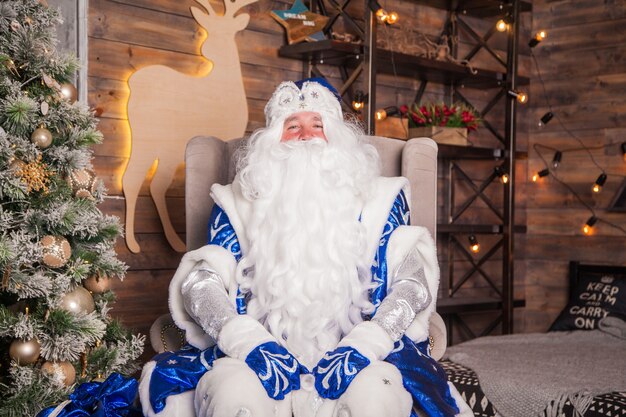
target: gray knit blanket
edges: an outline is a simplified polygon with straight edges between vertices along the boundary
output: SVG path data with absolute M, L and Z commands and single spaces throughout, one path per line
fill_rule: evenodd
M 520 334 L 479 338 L 448 348 L 446 358 L 471 369 L 477 374 L 482 390 L 502 417 L 531 417 L 539 415 L 553 402 L 547 415 L 560 416 L 558 408 L 568 400 L 573 404 L 575 409 L 582 415 L 591 404 L 591 399 L 595 396 L 616 391 L 626 391 L 626 340 L 599 330 L 591 331 L 555 332 L 543 334 Z

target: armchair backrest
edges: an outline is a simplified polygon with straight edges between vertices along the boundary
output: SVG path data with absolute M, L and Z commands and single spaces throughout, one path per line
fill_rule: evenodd
M 213 204 L 210 194 L 210 186 L 215 183 L 226 184 L 232 182 L 235 175 L 234 153 L 243 144 L 243 138 L 226 142 L 214 137 L 195 137 L 187 145 L 185 158 L 186 166 L 185 194 L 186 218 L 186 236 L 187 250 L 196 249 L 206 244 L 208 221 Z M 369 141 L 379 152 L 382 165 L 382 176 L 403 176 L 409 179 L 411 186 L 411 224 L 427 227 L 432 236 L 436 236 L 437 144 L 429 138 L 417 138 L 406 141 L 373 136 L 369 136 Z

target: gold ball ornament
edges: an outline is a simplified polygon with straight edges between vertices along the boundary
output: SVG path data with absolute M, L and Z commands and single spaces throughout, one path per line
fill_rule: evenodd
M 64 98 L 72 103 L 76 102 L 78 94 L 76 87 L 70 83 L 64 83 L 60 84 L 60 92 L 63 97 Z
M 111 280 L 108 276 L 104 276 L 92 275 L 83 281 L 83 285 L 85 288 L 93 293 L 97 293 L 98 294 L 103 293 L 109 290 L 111 285 Z
M 20 365 L 26 365 L 34 363 L 39 359 L 41 348 L 41 346 L 37 339 L 33 339 L 25 340 L 17 339 L 12 342 L 9 348 L 9 356 Z
M 41 149 L 44 149 L 48 147 L 52 144 L 53 139 L 52 135 L 50 131 L 44 127 L 40 127 L 35 130 L 31 135 L 31 142 Z
M 75 314 L 84 313 L 88 314 L 95 310 L 95 304 L 92 296 L 90 292 L 82 286 L 78 286 L 72 291 L 66 294 L 61 298 L 60 307 L 62 309 Z
M 71 248 L 69 242 L 64 237 L 60 236 L 47 235 L 42 238 L 41 243 L 43 250 L 43 262 L 48 266 L 54 268 L 59 268 L 65 265 L 71 256 Z
M 85 169 L 74 170 L 68 178 L 68 182 L 73 192 L 74 196 L 81 198 L 94 199 L 94 195 L 96 191 L 98 182 L 95 174 L 92 170 Z
M 41 371 L 53 375 L 58 375 L 60 374 L 65 385 L 68 386 L 72 385 L 76 379 L 76 372 L 74 366 L 70 362 L 64 361 L 54 362 L 46 361 L 41 367 Z

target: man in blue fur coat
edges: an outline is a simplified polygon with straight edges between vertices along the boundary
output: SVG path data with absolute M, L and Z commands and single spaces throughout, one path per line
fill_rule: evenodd
M 408 180 L 380 177 L 378 155 L 372 146 L 362 142 L 362 134 L 355 125 L 344 121 L 337 92 L 322 79 L 314 79 L 296 83 L 286 81 L 277 88 L 265 109 L 267 127 L 254 132 L 238 163 L 238 174 L 231 185 L 213 185 L 211 194 L 216 204 L 211 215 L 208 245 L 185 255 L 170 285 L 170 310 L 177 325 L 185 331 L 188 344 L 182 351 L 161 353 L 145 366 L 140 388 L 143 409 L 146 416 L 259 417 L 391 417 L 472 415 L 435 360 L 429 356 L 428 323 L 435 306 L 439 275 L 434 243 L 426 229 L 409 225 Z

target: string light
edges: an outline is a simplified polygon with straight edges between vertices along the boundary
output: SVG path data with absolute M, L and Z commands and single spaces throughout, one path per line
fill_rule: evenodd
M 496 29 L 500 32 L 504 32 L 508 30 L 509 24 L 503 19 L 501 19 L 497 21 L 496 25 Z
M 469 235 L 468 238 L 470 245 L 470 250 L 474 253 L 478 253 L 480 250 L 480 245 L 475 235 L 471 234 L 473 235 Z
M 516 98 L 519 103 L 523 104 L 527 102 L 528 101 L 528 97 L 526 93 L 519 91 L 515 91 L 511 90 L 507 93 L 512 96 Z
M 540 171 L 533 175 L 532 180 L 533 182 L 537 182 L 540 178 L 542 178 L 546 176 L 550 173 L 548 168 L 547 168 Z
M 595 215 L 592 215 L 587 221 L 583 227 L 582 230 L 584 234 L 589 235 L 591 234 L 594 226 L 597 223 L 598 219 Z
M 550 111 L 549 111 L 543 115 L 540 120 L 538 124 L 539 127 L 543 127 L 543 126 L 548 124 L 554 116 L 554 114 Z
M 507 184 L 509 180 L 509 176 L 505 169 L 502 168 L 502 166 L 496 166 L 494 169 L 495 173 L 500 179 L 500 180 L 503 184 Z
M 352 102 L 352 106 L 355 111 L 359 111 L 363 109 L 366 95 L 361 91 L 357 91 Z
M 607 175 L 605 173 L 601 173 L 603 174 L 600 174 L 596 180 L 596 181 L 592 187 L 592 191 L 596 193 L 600 192 L 607 179 Z
M 391 12 L 390 12 L 386 20 L 386 23 L 390 25 L 392 25 L 396 23 L 399 20 L 399 16 L 397 12 L 393 11 Z
M 536 33 L 534 38 L 533 38 L 529 41 L 528 45 L 532 48 L 538 45 L 541 41 L 547 37 L 547 33 L 545 31 L 541 31 Z
M 387 107 L 383 108 L 385 109 L 380 109 L 376 111 L 375 116 L 377 120 L 385 120 L 388 116 L 392 116 L 396 114 L 399 114 L 399 109 L 395 106 L 391 106 Z
M 376 17 L 381 23 L 385 23 L 388 19 L 389 15 L 386 10 L 384 10 L 377 0 L 369 0 L 368 5 L 370 9 L 374 12 Z M 397 13 L 396 15 L 396 21 L 397 19 Z
M 557 150 L 554 155 L 552 162 L 552 167 L 553 169 L 557 169 L 559 167 L 562 157 L 562 152 Z

